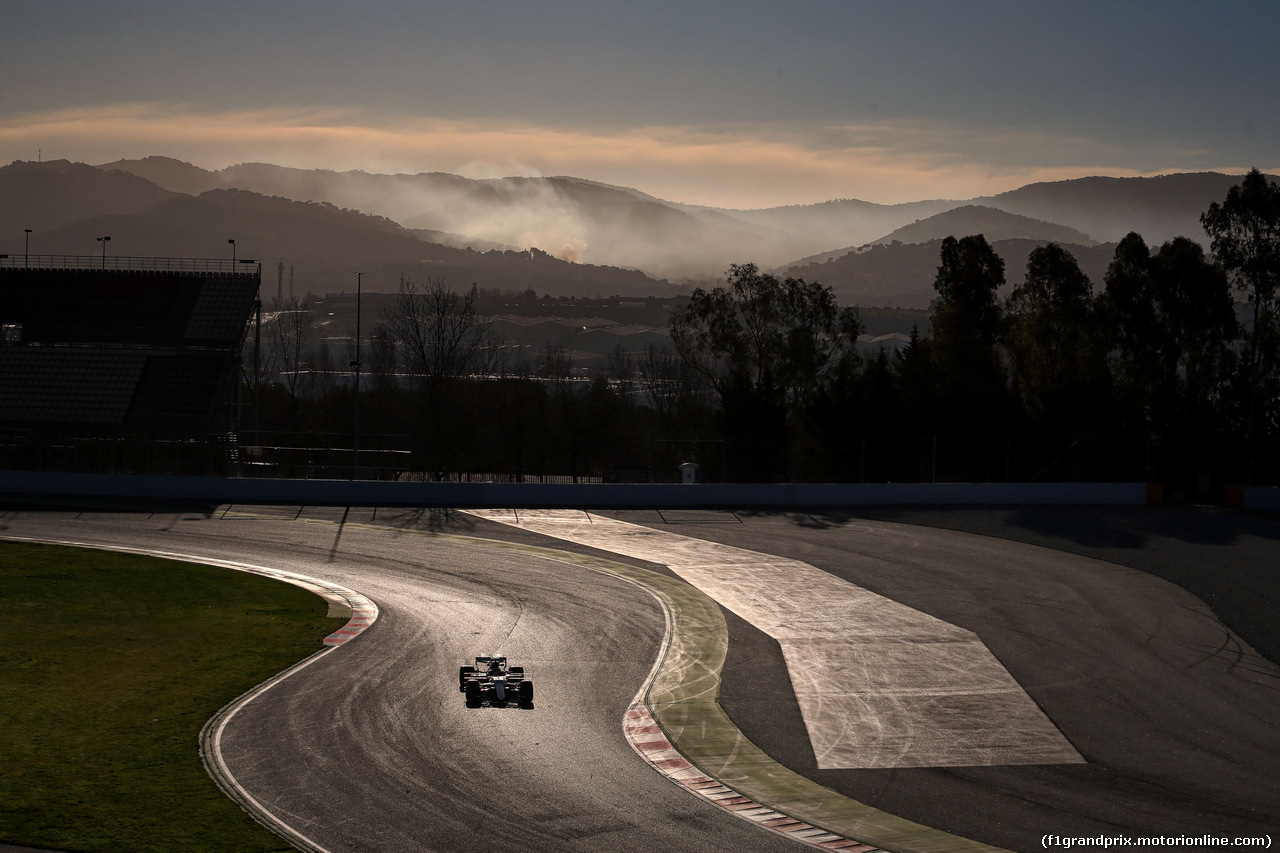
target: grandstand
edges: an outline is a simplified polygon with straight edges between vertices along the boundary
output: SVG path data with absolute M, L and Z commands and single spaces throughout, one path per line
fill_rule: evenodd
M 162 445 L 187 447 L 183 473 L 227 471 L 227 448 L 234 447 L 235 416 L 233 398 L 241 342 L 258 298 L 261 265 L 254 261 L 33 256 L 0 256 L 0 463 L 6 467 L 55 467 L 76 470 L 147 470 L 158 474 L 174 456 L 157 452 Z M 191 445 L 219 450 L 191 453 Z

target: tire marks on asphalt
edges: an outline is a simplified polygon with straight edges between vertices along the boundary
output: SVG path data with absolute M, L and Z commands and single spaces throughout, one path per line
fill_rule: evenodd
M 838 769 L 1084 763 L 1079 754 L 975 634 L 843 580 L 806 563 L 678 535 L 577 510 L 473 510 L 477 516 L 573 542 L 666 565 L 673 572 L 779 642 L 820 769 Z

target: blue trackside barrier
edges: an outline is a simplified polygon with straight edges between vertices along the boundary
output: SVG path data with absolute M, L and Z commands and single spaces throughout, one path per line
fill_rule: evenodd
M 6 502 L 113 501 L 233 504 L 510 508 L 797 507 L 928 504 L 943 505 L 1047 504 L 1066 505 L 1140 505 L 1149 501 L 1146 483 L 742 484 L 540 484 L 258 479 L 4 471 L 0 472 L 0 499 Z

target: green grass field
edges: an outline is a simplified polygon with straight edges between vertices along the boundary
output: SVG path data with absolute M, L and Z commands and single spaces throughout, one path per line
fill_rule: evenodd
M 292 850 L 289 845 L 256 823 L 220 791 L 204 771 L 197 737 L 206 720 L 241 693 L 321 648 L 321 639 L 341 623 L 326 617 L 326 603 L 313 594 L 284 583 L 224 569 L 94 550 L 0 541 L 0 608 L 5 632 L 0 645 L 0 842 L 69 851 L 218 853 Z

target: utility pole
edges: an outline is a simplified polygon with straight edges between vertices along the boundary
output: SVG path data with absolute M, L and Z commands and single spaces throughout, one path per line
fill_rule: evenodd
M 359 443 L 360 390 L 361 368 L 361 306 L 362 272 L 354 272 L 357 277 L 357 306 L 355 336 L 355 358 L 350 362 L 350 366 L 354 368 L 354 399 L 355 405 L 354 420 L 353 458 L 351 480 L 355 479 L 358 473 Z
M 261 407 L 260 403 L 261 371 L 261 321 L 262 305 L 260 292 L 261 284 L 260 268 L 259 270 L 258 281 L 258 287 L 255 294 L 254 377 L 254 415 L 255 445 L 261 445 L 260 434 L 260 417 Z

